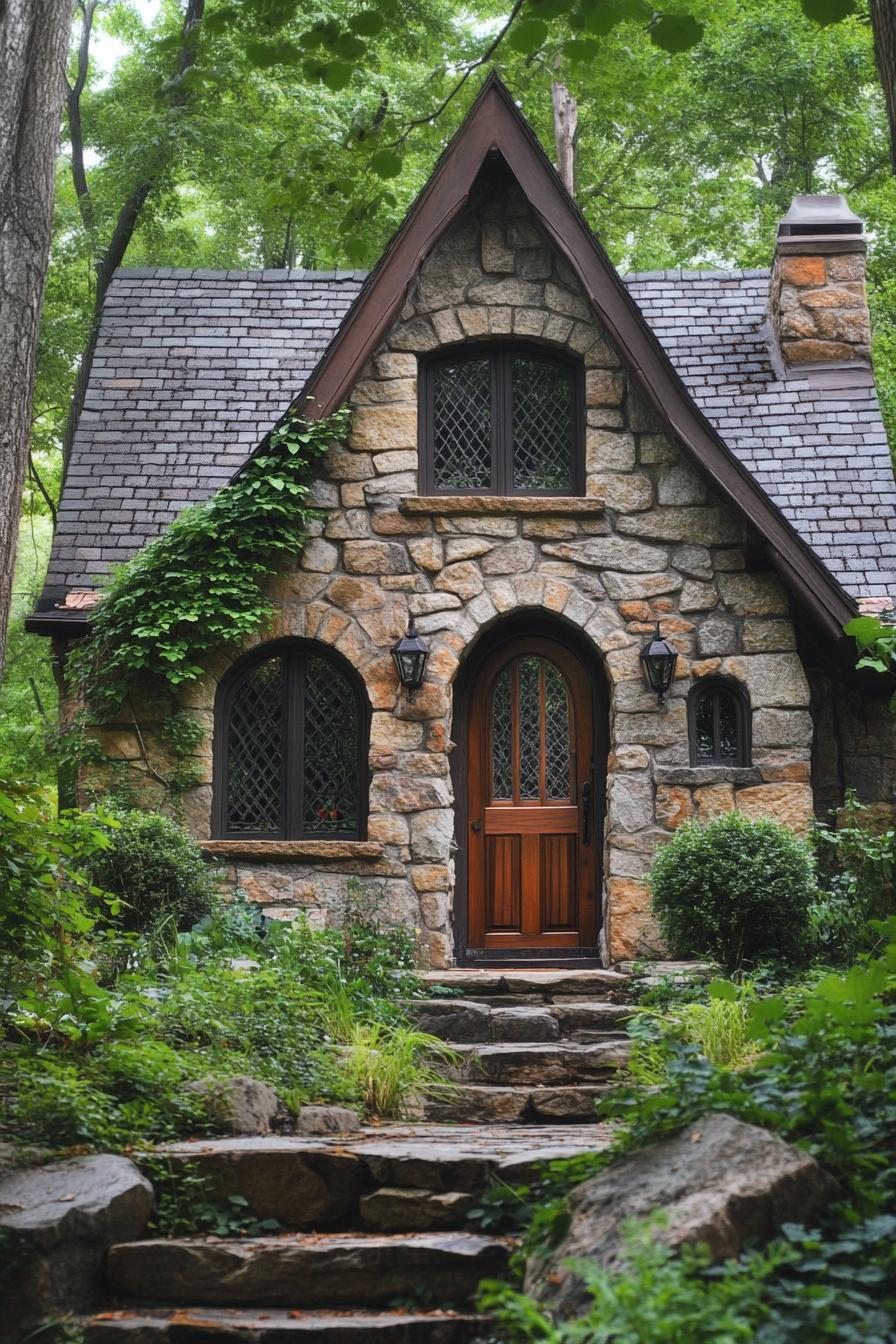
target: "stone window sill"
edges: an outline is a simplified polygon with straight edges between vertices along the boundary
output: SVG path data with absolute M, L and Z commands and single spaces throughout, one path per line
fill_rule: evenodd
M 655 771 L 655 781 L 660 784 L 694 787 L 717 784 L 750 785 L 763 783 L 762 771 L 756 767 L 733 767 L 708 765 L 689 767 L 657 767 Z
M 231 839 L 201 841 L 201 848 L 208 854 L 222 858 L 265 859 L 304 861 L 308 860 L 327 861 L 377 859 L 383 855 L 383 845 L 377 842 L 353 840 L 318 840 L 280 841 Z
M 596 497 L 512 496 L 477 495 L 445 495 L 441 496 L 401 496 L 400 511 L 408 515 L 453 514 L 470 515 L 474 514 L 493 515 L 522 514 L 580 516 L 601 516 L 605 510 L 604 500 Z

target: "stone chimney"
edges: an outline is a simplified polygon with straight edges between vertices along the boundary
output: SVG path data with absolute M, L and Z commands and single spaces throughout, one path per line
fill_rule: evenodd
M 865 287 L 865 238 L 863 221 L 851 211 L 842 194 L 795 195 L 789 210 L 779 224 L 769 298 L 770 325 L 786 369 L 855 366 L 870 367 L 870 320 Z

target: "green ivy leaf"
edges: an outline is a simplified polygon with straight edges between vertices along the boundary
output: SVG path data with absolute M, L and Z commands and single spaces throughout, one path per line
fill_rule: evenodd
M 649 27 L 650 40 L 658 47 L 670 53 L 678 53 L 692 48 L 701 42 L 704 32 L 704 25 L 689 14 L 662 14 L 657 17 Z
M 350 64 L 340 61 L 334 61 L 323 66 L 321 77 L 325 85 L 333 91 L 340 91 L 348 86 L 351 80 L 353 68 Z
M 526 19 L 513 26 L 505 40 L 505 44 L 509 49 L 529 54 L 538 49 L 544 42 L 548 35 L 548 25 L 543 19 Z
M 823 27 L 839 22 L 856 13 L 857 9 L 856 0 L 802 0 L 802 9 L 807 17 Z
M 342 59 L 350 62 L 358 59 L 366 53 L 366 44 L 352 33 L 343 32 L 333 45 L 334 52 Z
M 886 629 L 876 617 L 868 616 L 860 616 L 847 623 L 844 627 L 844 633 L 854 638 L 862 646 L 868 646 L 884 633 Z
M 401 157 L 392 150 L 382 149 L 373 154 L 369 164 L 376 175 L 383 179 L 391 179 L 397 177 L 402 172 L 403 162 Z
M 364 37 L 372 37 L 381 31 L 384 25 L 384 21 L 381 15 L 374 10 L 367 10 L 353 16 L 349 21 L 349 26 L 354 33 Z
M 600 45 L 596 38 L 580 38 L 570 40 L 564 44 L 563 53 L 568 60 L 574 63 L 592 63 L 598 58 L 600 51 Z
M 228 25 L 236 21 L 239 16 L 238 10 L 232 6 L 224 6 L 206 15 L 203 19 L 202 25 L 204 32 L 217 33 L 224 31 Z

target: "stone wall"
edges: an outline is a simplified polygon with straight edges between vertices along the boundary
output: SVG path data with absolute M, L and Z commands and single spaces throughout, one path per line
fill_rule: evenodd
M 804 255 L 776 255 L 770 289 L 770 316 L 786 365 L 859 363 L 870 367 L 870 318 L 865 283 L 864 242 L 859 243 L 862 250 L 830 255 L 822 254 L 816 239 L 814 252 L 810 239 Z
M 832 663 L 815 660 L 806 667 L 811 690 L 811 708 L 813 724 L 812 774 L 816 814 L 827 821 L 843 804 L 848 791 L 854 791 L 859 801 L 891 817 L 896 816 L 896 715 L 889 709 L 888 696 L 867 692 Z
M 732 807 L 804 828 L 811 817 L 809 689 L 797 651 L 785 593 L 771 574 L 747 572 L 741 520 L 712 496 L 700 476 L 654 422 L 622 357 L 613 349 L 569 268 L 555 256 L 516 189 L 497 179 L 482 183 L 471 204 L 426 260 L 389 338 L 371 360 L 351 395 L 355 426 L 350 444 L 332 448 L 314 496 L 324 515 L 299 562 L 270 586 L 279 614 L 269 637 L 292 635 L 323 641 L 344 653 L 363 676 L 371 706 L 369 838 L 381 852 L 333 860 L 239 859 L 231 879 L 281 917 L 303 909 L 319 922 L 336 918 L 352 876 L 393 916 L 415 927 L 433 966 L 453 958 L 454 813 L 449 758 L 452 747 L 452 683 L 475 642 L 505 615 L 523 609 L 549 612 L 584 633 L 604 667 L 610 694 L 604 938 L 611 959 L 627 958 L 656 948 L 644 878 L 653 852 L 687 816 L 709 816 Z M 422 512 L 417 494 L 417 358 L 445 345 L 485 336 L 527 338 L 573 354 L 584 363 L 587 407 L 587 505 L 514 507 L 439 505 Z M 718 671 L 746 685 L 752 703 L 753 766 L 739 770 L 690 767 L 685 696 L 695 680 Z M 413 701 L 399 693 L 388 648 L 406 629 L 409 611 L 431 647 L 426 684 Z M 657 618 L 680 654 L 670 697 L 662 708 L 644 688 L 638 651 Z M 206 780 L 187 800 L 187 816 L 197 836 L 209 836 L 211 736 L 197 760 Z M 183 700 L 210 727 L 217 680 L 229 662 L 222 657 Z M 108 735 L 112 754 L 137 757 L 136 739 L 126 727 Z

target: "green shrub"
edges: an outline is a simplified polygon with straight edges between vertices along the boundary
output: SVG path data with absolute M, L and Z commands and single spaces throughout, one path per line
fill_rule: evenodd
M 764 1246 L 713 1266 L 703 1247 L 683 1246 L 678 1253 L 654 1239 L 646 1226 L 631 1225 L 625 1238 L 626 1268 L 612 1270 L 589 1261 L 576 1266 L 593 1302 L 583 1316 L 573 1321 L 555 1323 L 538 1303 L 501 1282 L 484 1283 L 478 1303 L 498 1329 L 485 1344 L 689 1344 L 734 1344 L 737 1340 L 759 1344 L 892 1344 L 896 1319 L 888 1291 L 896 1266 L 893 1238 L 896 1218 L 880 1216 L 848 1225 L 841 1236 L 785 1224 L 781 1235 Z
M 814 888 L 813 863 L 810 848 L 787 828 L 769 820 L 751 820 L 733 811 L 704 824 L 686 822 L 656 856 L 649 876 L 654 908 L 664 937 L 674 955 L 714 957 L 729 969 L 767 958 L 795 961 L 805 958 L 809 907 Z
M 123 928 L 138 932 L 155 931 L 166 925 L 179 929 L 187 929 L 214 910 L 217 900 L 217 889 L 214 871 L 206 863 L 200 849 L 181 826 L 160 814 L 128 810 L 119 814 L 108 847 L 90 858 L 90 872 L 94 883 L 114 893 L 123 902 L 119 920 Z
M 682 1246 L 680 1255 L 654 1238 L 649 1227 L 632 1224 L 625 1230 L 626 1270 L 610 1270 L 594 1262 L 578 1262 L 575 1270 L 585 1284 L 593 1305 L 575 1321 L 557 1323 L 532 1299 L 498 1282 L 485 1283 L 478 1303 L 501 1331 L 492 1337 L 495 1344 L 527 1344 L 532 1341 L 555 1344 L 730 1344 L 755 1340 L 754 1325 L 768 1316 L 761 1304 L 765 1284 L 787 1255 L 787 1250 L 777 1245 L 711 1270 L 709 1253 L 702 1247 Z
M 101 898 L 100 885 L 92 889 L 89 873 L 111 842 L 107 819 L 91 813 L 63 813 L 56 818 L 36 792 L 19 783 L 0 783 L 0 955 L 25 959 L 43 954 L 56 955 L 69 942 L 89 933 L 95 922 L 87 907 Z
M 748 995 L 733 986 L 722 1002 L 746 1004 L 748 1034 L 763 1054 L 740 1070 L 718 1067 L 673 1024 L 640 1013 L 628 1027 L 639 1046 L 646 1027 L 653 1031 L 650 1078 L 615 1089 L 600 1105 L 600 1117 L 618 1123 L 614 1146 L 605 1152 L 549 1163 L 531 1187 L 483 1200 L 483 1228 L 524 1234 L 517 1261 L 554 1245 L 570 1226 L 565 1200 L 569 1190 L 625 1153 L 656 1142 L 710 1112 L 723 1112 L 765 1128 L 808 1151 L 837 1178 L 840 1196 L 826 1208 L 823 1226 L 810 1229 L 786 1224 L 758 1256 L 750 1251 L 721 1265 L 708 1266 L 700 1252 L 676 1255 L 633 1232 L 626 1266 L 617 1272 L 589 1266 L 583 1275 L 596 1304 L 581 1320 L 551 1323 L 538 1303 L 501 1285 L 487 1284 L 483 1304 L 501 1329 L 488 1344 L 548 1344 L 656 1344 L 660 1340 L 721 1342 L 743 1338 L 766 1344 L 890 1344 L 896 1337 L 896 1171 L 891 1156 L 896 1115 L 896 918 L 876 928 L 885 947 L 880 957 L 771 996 Z M 716 981 L 713 997 L 726 993 Z
M 861 804 L 851 791 L 838 818 L 836 826 L 818 825 L 813 835 L 822 890 L 817 895 L 810 909 L 810 925 L 817 955 L 829 962 L 846 964 L 862 951 L 874 950 L 876 939 L 869 921 L 885 919 L 896 912 L 896 829 L 878 824 L 873 810 Z

